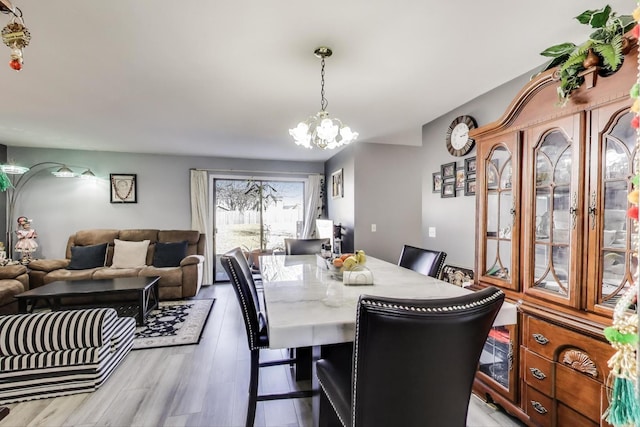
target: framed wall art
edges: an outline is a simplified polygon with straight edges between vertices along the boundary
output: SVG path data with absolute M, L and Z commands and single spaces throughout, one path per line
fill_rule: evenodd
M 476 180 L 474 179 L 468 179 L 465 181 L 464 190 L 464 195 L 467 196 L 471 196 L 476 194 Z
M 112 173 L 110 176 L 110 203 L 137 203 L 137 174 L 120 174 Z
M 468 175 L 475 174 L 476 172 L 476 156 L 468 158 L 465 159 L 464 168 L 465 174 Z
M 441 176 L 444 181 L 448 178 L 455 178 L 456 174 L 456 162 L 452 162 L 445 164 L 441 165 Z
M 344 197 L 344 189 L 343 172 L 342 168 L 332 173 L 332 198 L 340 198 Z
M 456 197 L 456 193 L 455 182 L 443 182 L 441 188 L 441 198 L 443 198 Z
M 432 174 L 433 178 L 432 183 L 432 192 L 435 193 L 440 193 L 441 191 L 442 181 L 442 177 L 440 172 L 436 172 Z
M 464 190 L 465 186 L 465 177 L 466 177 L 464 169 L 458 169 L 456 172 L 456 182 L 455 180 L 456 186 L 456 191 L 460 191 Z

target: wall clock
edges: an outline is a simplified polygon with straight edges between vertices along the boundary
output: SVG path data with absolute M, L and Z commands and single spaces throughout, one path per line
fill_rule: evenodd
M 464 115 L 454 119 L 449 126 L 446 133 L 446 145 L 448 152 L 454 156 L 463 156 L 470 152 L 475 143 L 474 139 L 469 137 L 469 131 L 477 127 L 475 119 L 470 116 Z

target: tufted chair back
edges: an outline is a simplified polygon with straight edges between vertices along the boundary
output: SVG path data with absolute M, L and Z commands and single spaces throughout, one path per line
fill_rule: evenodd
M 266 318 L 262 313 L 260 301 L 249 265 L 240 247 L 233 249 L 221 256 L 220 260 L 223 267 L 228 275 L 238 300 L 245 324 L 249 348 L 251 350 L 265 348 L 268 344 Z
M 408 268 L 422 274 L 436 278 L 440 278 L 441 273 L 447 253 L 440 251 L 435 251 L 416 247 L 408 245 L 404 245 L 398 265 L 402 267 Z
M 284 239 L 285 245 L 285 253 L 288 255 L 309 255 L 313 254 L 320 253 L 322 244 L 328 244 L 330 239 L 326 238 L 322 238 L 318 239 Z

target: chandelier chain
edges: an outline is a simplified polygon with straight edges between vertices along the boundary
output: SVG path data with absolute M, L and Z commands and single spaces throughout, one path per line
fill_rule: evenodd
M 325 111 L 328 104 L 328 102 L 325 97 L 325 92 L 324 88 L 325 82 L 324 75 L 325 77 L 325 59 L 326 58 L 322 57 L 321 62 L 321 111 Z

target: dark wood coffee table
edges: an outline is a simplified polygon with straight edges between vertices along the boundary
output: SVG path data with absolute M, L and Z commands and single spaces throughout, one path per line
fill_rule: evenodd
M 95 301 L 92 306 L 115 306 L 119 304 L 110 303 L 105 297 L 109 295 L 123 296 L 122 301 L 118 300 L 119 303 L 126 302 L 137 303 L 136 321 L 138 325 L 144 325 L 149 312 L 157 307 L 159 302 L 158 277 L 133 277 L 129 278 L 121 278 L 94 280 L 57 281 L 45 285 L 22 293 L 15 296 L 18 301 L 18 308 L 21 313 L 26 313 L 29 302 L 34 303 L 39 299 L 45 300 L 53 311 L 78 307 L 73 302 L 73 298 L 88 297 Z M 136 294 L 136 300 L 126 299 L 127 295 Z M 62 304 L 62 298 L 66 300 Z

